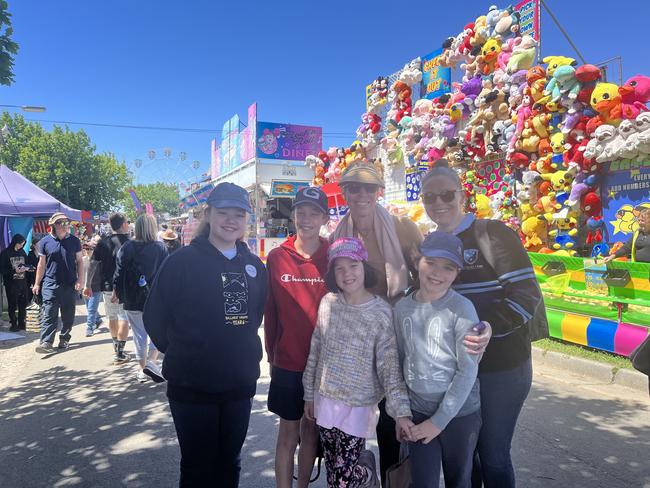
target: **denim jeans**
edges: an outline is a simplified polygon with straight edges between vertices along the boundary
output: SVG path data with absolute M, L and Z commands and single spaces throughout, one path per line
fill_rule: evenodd
M 468 415 L 452 419 L 440 435 L 427 444 L 421 442 L 409 443 L 409 452 L 411 463 L 412 488 L 438 488 L 441 468 L 441 464 L 444 474 L 445 486 L 449 488 L 471 488 L 472 463 L 481 424 L 481 414 L 479 410 Z M 430 417 L 417 412 L 413 412 L 413 422 L 418 424 Z
M 134 343 L 135 355 L 137 360 L 148 358 L 150 353 L 157 350 L 155 346 L 148 336 L 143 323 L 143 311 L 130 311 L 129 309 L 126 313 L 131 330 Z
M 181 451 L 180 488 L 203 488 L 207 487 L 238 488 L 241 465 L 240 454 L 248 428 L 252 403 L 252 399 L 224 401 L 217 403 L 187 403 L 169 399 L 169 403 Z
M 53 344 L 58 326 L 59 311 L 60 311 L 62 326 L 60 334 L 60 340 L 70 341 L 70 333 L 74 322 L 75 314 L 75 308 L 77 293 L 72 285 L 43 285 L 41 290 L 43 302 L 42 307 L 41 335 L 40 339 L 41 343 L 46 343 Z
M 483 422 L 479 436 L 477 453 L 475 457 L 472 484 L 476 488 L 483 486 L 487 488 L 512 488 L 516 487 L 514 470 L 511 458 L 511 444 L 517 421 L 525 400 L 530 390 L 532 382 L 532 364 L 530 359 L 521 365 L 513 369 L 504 371 L 480 373 L 481 410 Z
M 102 292 L 100 291 L 98 292 L 94 292 L 90 297 L 86 299 L 87 315 L 87 326 L 86 328 L 87 332 L 92 332 L 96 328 L 98 323 L 100 319 L 98 308 L 102 298 Z

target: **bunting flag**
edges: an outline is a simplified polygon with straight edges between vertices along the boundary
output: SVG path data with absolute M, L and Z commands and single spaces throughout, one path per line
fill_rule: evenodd
M 142 212 L 142 208 L 139 200 L 134 190 L 129 188 L 128 192 L 130 195 L 133 201 L 135 209 L 138 213 Z

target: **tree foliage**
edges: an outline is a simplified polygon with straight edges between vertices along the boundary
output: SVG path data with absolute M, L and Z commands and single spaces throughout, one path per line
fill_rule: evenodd
M 14 56 L 18 51 L 18 45 L 10 38 L 13 34 L 13 30 L 11 22 L 11 15 L 8 11 L 8 6 L 6 0 L 0 0 L 0 85 L 11 85 L 14 80 L 13 68 L 14 66 Z
M 7 125 L 9 132 L 0 148 L 0 162 L 17 171 L 59 200 L 74 208 L 87 210 L 106 211 L 116 208 L 122 200 L 133 179 L 124 164 L 119 162 L 112 153 L 98 154 L 88 135 L 82 130 L 75 132 L 68 129 L 56 126 L 49 132 L 35 122 L 28 122 L 20 115 L 11 116 L 5 112 L 0 119 L 0 125 Z
M 179 207 L 180 197 L 178 189 L 176 185 L 159 182 L 136 185 L 132 187 L 143 209 L 146 202 L 151 203 L 156 213 L 168 213 L 172 216 L 177 216 L 179 213 Z M 127 194 L 126 198 L 123 201 L 123 206 L 128 216 L 133 219 L 136 214 L 135 207 L 131 197 Z

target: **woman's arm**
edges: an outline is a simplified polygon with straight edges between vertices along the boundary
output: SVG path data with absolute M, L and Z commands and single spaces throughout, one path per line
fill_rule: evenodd
M 145 328 L 147 333 L 158 350 L 165 353 L 168 346 L 168 330 L 173 322 L 173 315 L 175 299 L 180 288 L 175 285 L 180 281 L 179 271 L 174 271 L 173 261 L 170 267 L 170 260 L 166 260 L 162 265 L 151 287 L 144 307 L 143 318 Z

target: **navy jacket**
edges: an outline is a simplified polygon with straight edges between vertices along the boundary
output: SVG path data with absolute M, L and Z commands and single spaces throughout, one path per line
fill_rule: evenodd
M 143 311 L 147 292 L 142 293 L 138 285 L 140 275 L 144 274 L 148 286 L 150 287 L 162 263 L 167 256 L 167 251 L 163 243 L 158 241 L 146 242 L 127 240 L 120 248 L 117 254 L 115 272 L 113 276 L 113 284 L 117 297 L 127 311 Z
M 148 334 L 158 349 L 164 353 L 163 373 L 168 383 L 168 396 L 175 400 L 197 402 L 217 402 L 222 400 L 251 398 L 255 393 L 256 383 L 260 373 L 259 363 L 262 357 L 262 348 L 258 330 L 262 320 L 267 291 L 266 271 L 260 259 L 252 253 L 244 243 L 237 243 L 237 255 L 230 261 L 211 244 L 206 237 L 196 237 L 190 245 L 178 250 L 166 260 L 154 282 L 145 306 L 144 323 Z

